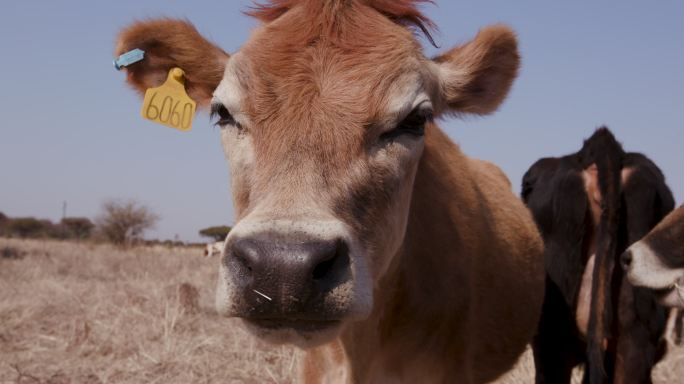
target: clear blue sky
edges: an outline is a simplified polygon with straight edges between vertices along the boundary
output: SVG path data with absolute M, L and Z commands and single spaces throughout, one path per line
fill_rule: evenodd
M 135 19 L 160 16 L 187 17 L 205 35 L 229 51 L 237 50 L 256 23 L 241 13 L 250 1 L 29 1 L 5 2 L 0 13 L 0 195 L 0 210 L 11 216 L 36 216 L 59 220 L 63 200 L 68 202 L 68 215 L 95 217 L 105 198 L 134 198 L 152 207 L 163 219 L 149 237 L 171 238 L 177 233 L 183 240 L 198 240 L 197 230 L 205 226 L 233 222 L 228 172 L 220 146 L 218 129 L 211 126 L 206 116 L 197 116 L 192 133 L 181 133 L 143 120 L 139 117 L 140 99 L 123 83 L 123 74 L 115 71 L 111 64 L 114 39 L 119 29 Z M 684 126 L 684 1 L 521 1 L 445 0 L 423 9 L 441 28 L 435 39 L 445 50 L 472 37 L 484 25 L 503 21 L 518 31 L 523 61 L 522 72 L 504 106 L 493 117 L 444 120 L 441 125 L 470 155 L 490 160 L 503 167 L 518 191 L 522 174 L 538 157 L 575 152 L 598 125 L 607 124 L 628 150 L 644 152 L 663 169 L 679 203 L 684 196 L 684 174 L 681 170 Z M 427 48 L 430 56 L 438 50 Z

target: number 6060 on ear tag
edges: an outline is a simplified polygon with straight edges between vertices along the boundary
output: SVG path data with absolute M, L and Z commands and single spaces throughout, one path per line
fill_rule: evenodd
M 192 127 L 192 121 L 195 113 L 196 103 L 186 94 L 184 83 L 184 72 L 179 68 L 174 68 L 169 71 L 167 79 L 164 84 L 155 88 L 151 88 L 146 90 L 141 113 L 142 117 L 160 124 L 183 131 L 189 131 Z

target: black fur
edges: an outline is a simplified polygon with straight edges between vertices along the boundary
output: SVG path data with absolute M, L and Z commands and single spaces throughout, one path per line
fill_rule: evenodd
M 538 332 L 533 343 L 537 372 L 536 383 L 569 383 L 572 367 L 586 362 L 585 382 L 596 383 L 613 382 L 618 375 L 626 382 L 649 383 L 651 368 L 660 357 L 659 344 L 665 325 L 665 310 L 655 302 L 653 295 L 646 291 L 636 289 L 624 283 L 621 268 L 614 268 L 616 260 L 628 245 L 640 238 L 674 207 L 672 196 L 658 167 L 643 155 L 625 152 L 607 128 L 599 128 L 578 153 L 558 158 L 547 158 L 537 161 L 523 177 L 522 197 L 532 212 L 546 244 L 545 259 L 547 274 L 546 295 Z M 589 325 L 587 340 L 583 340 L 576 327 L 575 314 L 582 275 L 589 257 L 589 249 L 593 236 L 597 236 Z M 593 164 L 597 165 L 599 186 L 602 196 L 601 218 L 597 229 L 594 226 L 581 172 Z M 632 174 L 625 186 L 620 185 L 622 168 L 632 168 Z M 607 350 L 603 348 L 604 339 L 608 341 Z

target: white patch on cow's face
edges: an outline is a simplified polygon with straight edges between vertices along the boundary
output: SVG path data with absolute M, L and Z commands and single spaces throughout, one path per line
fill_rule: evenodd
M 664 264 L 654 251 L 643 241 L 639 241 L 631 246 L 628 250 L 632 256 L 632 260 L 628 268 L 627 275 L 629 280 L 633 285 L 653 289 L 663 289 L 671 287 L 680 279 L 684 278 L 684 269 L 676 269 L 670 268 Z
M 242 57 L 239 51 L 229 59 L 226 65 L 223 78 L 219 85 L 214 92 L 214 99 L 222 103 L 230 112 L 237 121 L 246 124 L 248 123 L 248 118 L 244 110 L 243 105 L 245 90 L 243 85 L 246 80 L 245 75 L 241 70 L 240 64 Z
M 352 167 L 352 179 L 363 180 L 366 184 L 387 185 L 386 192 L 392 195 L 382 215 L 373 215 L 377 221 L 370 223 L 360 223 L 367 231 L 364 236 L 372 246 L 368 253 L 370 267 L 374 280 L 380 279 L 386 272 L 394 257 L 398 253 L 405 236 L 416 171 L 424 148 L 424 138 L 407 135 L 397 136 L 389 145 L 381 142 L 370 150 L 367 158 L 361 160 Z M 433 108 L 430 95 L 435 87 L 426 79 L 416 73 L 408 73 L 398 79 L 388 91 L 384 108 L 386 112 L 381 120 L 381 132 L 386 133 L 394 129 L 411 113 L 418 108 L 429 110 Z
M 245 113 L 243 106 L 245 90 L 243 84 L 245 75 L 241 72 L 239 64 L 242 56 L 238 53 L 231 57 L 226 66 L 224 77 L 214 93 L 214 103 L 222 103 L 240 125 L 239 127 L 230 125 L 221 128 L 221 139 L 222 145 L 230 171 L 232 184 L 232 194 L 235 207 L 238 213 L 243 211 L 250 192 L 250 177 L 253 172 L 255 158 L 253 142 L 248 132 L 251 122 Z
M 223 127 L 221 133 L 221 141 L 225 156 L 230 170 L 231 180 L 231 189 L 235 207 L 238 215 L 242 214 L 250 192 L 251 184 L 250 178 L 254 171 L 255 156 L 254 151 L 254 145 L 251 137 L 246 133 L 234 127 Z
M 368 223 L 367 229 L 369 233 L 365 235 L 373 248 L 369 255 L 373 277 L 378 280 L 385 274 L 394 257 L 398 252 L 405 237 L 416 170 L 423 150 L 423 139 L 417 140 L 413 138 L 399 138 L 396 142 L 389 146 L 373 150 L 367 163 L 361 164 L 356 171 L 361 173 L 369 172 L 367 182 L 383 184 L 373 179 L 372 174 L 383 174 L 385 178 L 390 178 L 395 180 L 388 184 L 393 186 L 391 192 L 392 198 L 385 210 L 385 214 L 375 219 L 380 221 Z
M 394 128 L 398 122 L 399 122 L 418 106 L 432 109 L 432 104 L 428 92 L 430 91 L 423 86 L 425 82 L 418 73 L 409 73 L 399 78 L 390 88 L 387 93 L 386 102 L 384 108 L 385 112 L 381 118 L 382 131 L 386 132 Z

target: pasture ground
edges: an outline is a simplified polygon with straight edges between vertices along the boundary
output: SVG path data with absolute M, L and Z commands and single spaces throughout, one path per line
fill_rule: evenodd
M 141 247 L 123 250 L 106 245 L 32 240 L 0 239 L 0 265 L 0 383 L 44 384 L 96 383 L 292 383 L 299 355 L 293 348 L 264 345 L 244 332 L 238 321 L 220 318 L 212 308 L 218 259 L 204 259 L 200 248 Z M 684 348 L 673 348 L 654 373 L 655 383 L 681 383 L 684 376 Z M 502 379 L 501 383 L 531 383 L 533 370 L 529 353 L 523 357 L 515 370 Z M 196 300 L 192 287 L 197 288 L 198 296 Z

